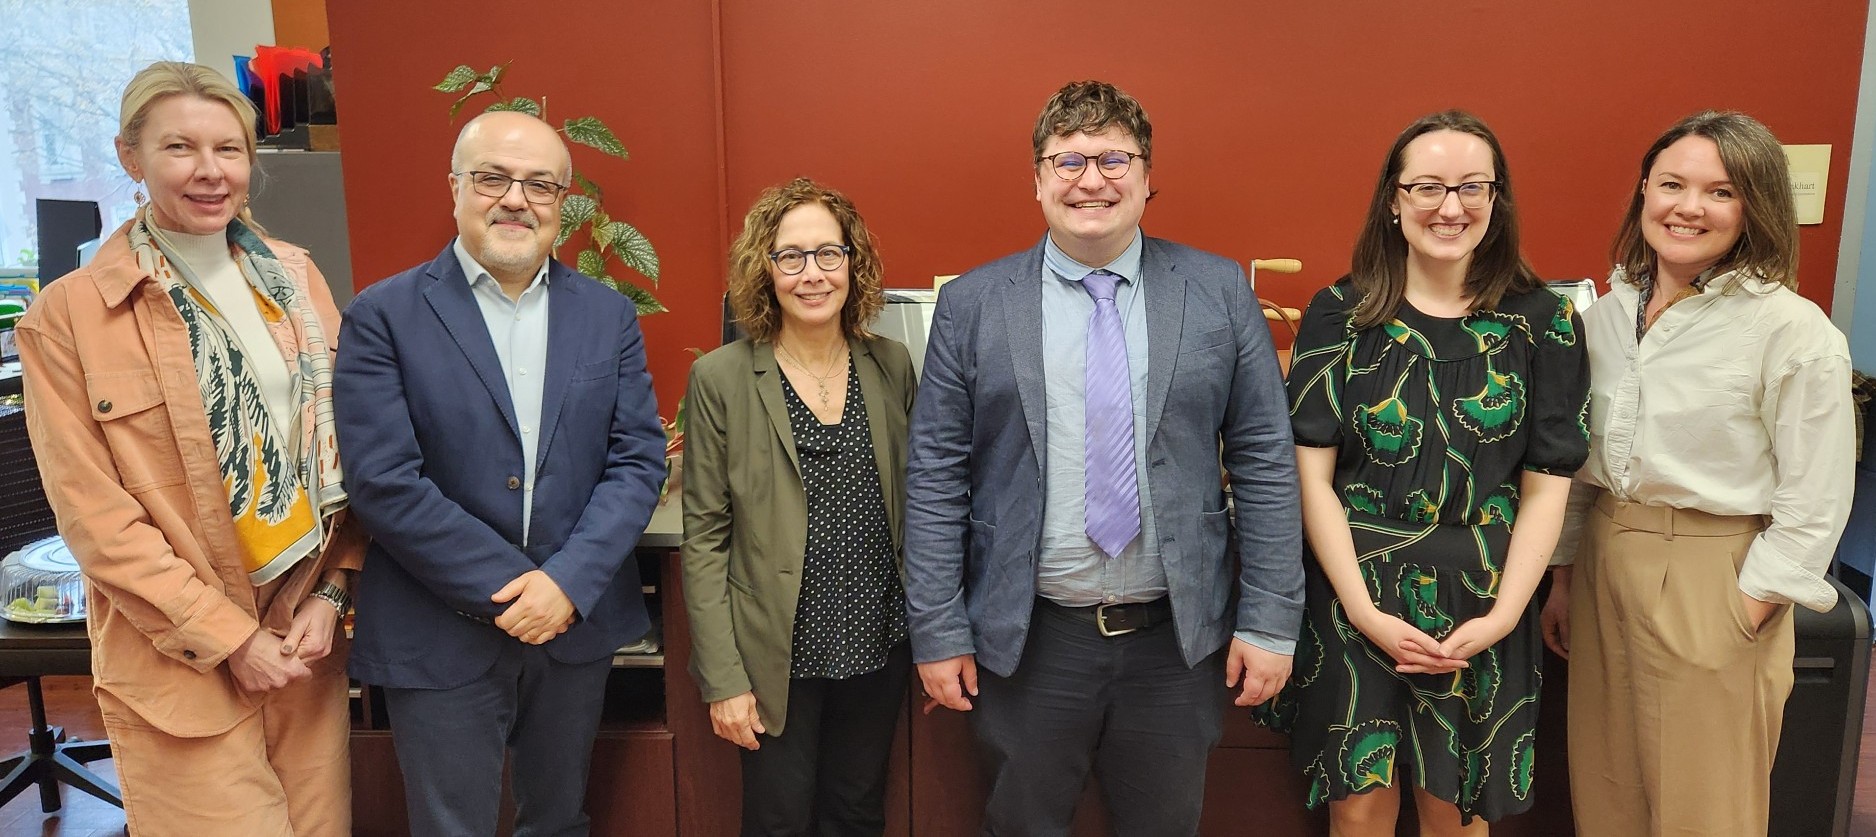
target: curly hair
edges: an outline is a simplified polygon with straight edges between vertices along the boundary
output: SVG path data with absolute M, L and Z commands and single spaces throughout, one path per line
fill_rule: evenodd
M 848 294 L 840 316 L 843 334 L 855 338 L 872 337 L 867 327 L 884 308 L 883 273 L 876 240 L 852 203 L 844 194 L 807 178 L 796 178 L 785 185 L 766 188 L 746 215 L 743 228 L 730 249 L 728 284 L 729 301 L 734 321 L 757 342 L 772 341 L 781 329 L 781 310 L 775 295 L 770 256 L 782 218 L 792 209 L 815 203 L 829 210 L 841 228 L 845 244 L 850 245 Z
M 1032 134 L 1032 149 L 1036 164 L 1041 162 L 1043 149 L 1051 138 L 1071 136 L 1078 133 L 1095 133 L 1117 126 L 1140 144 L 1141 158 L 1150 169 L 1152 162 L 1152 128 L 1146 113 L 1135 98 L 1107 82 L 1089 80 L 1070 83 L 1059 90 L 1050 98 L 1039 115 Z

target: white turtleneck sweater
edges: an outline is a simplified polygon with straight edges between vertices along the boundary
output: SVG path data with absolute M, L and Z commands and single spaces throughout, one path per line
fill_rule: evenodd
M 254 291 L 230 251 L 225 233 L 196 235 L 161 229 L 160 234 L 175 253 L 183 259 L 194 274 L 198 289 L 206 295 L 231 328 L 241 352 L 255 375 L 277 434 L 284 440 L 296 433 L 298 416 L 293 409 L 292 381 L 286 363 L 267 328 L 253 295 Z

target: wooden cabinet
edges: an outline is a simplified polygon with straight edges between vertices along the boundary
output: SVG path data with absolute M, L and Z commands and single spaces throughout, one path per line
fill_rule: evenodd
M 593 754 L 587 806 L 595 835 L 729 837 L 738 833 L 741 800 L 739 750 L 712 735 L 706 706 L 689 674 L 690 642 L 677 555 L 678 521 L 674 503 L 660 511 L 640 548 L 641 571 L 653 612 L 662 616 L 662 658 L 637 660 L 615 668 L 609 686 L 606 713 Z M 966 716 L 945 710 L 923 715 L 915 677 L 909 685 L 892 757 L 887 800 L 888 834 L 894 837 L 976 837 L 979 833 L 985 783 Z M 1210 759 L 1201 832 L 1208 837 L 1299 837 L 1327 833 L 1326 815 L 1304 810 L 1305 783 L 1288 762 L 1287 740 L 1253 724 L 1244 710 L 1228 707 L 1224 737 Z M 364 837 L 407 834 L 402 783 L 381 708 L 366 689 L 355 707 L 353 746 L 355 833 Z M 1534 811 L 1494 826 L 1493 833 L 1502 837 L 1567 837 L 1572 834 L 1563 739 L 1564 666 L 1554 658 L 1547 660 L 1545 701 L 1540 714 L 1537 799 Z M 1093 837 L 1107 833 L 1097 789 L 1091 786 L 1081 803 L 1075 834 Z M 1403 813 L 1400 835 L 1415 834 L 1411 811 Z M 505 804 L 502 835 L 510 834 L 512 809 Z

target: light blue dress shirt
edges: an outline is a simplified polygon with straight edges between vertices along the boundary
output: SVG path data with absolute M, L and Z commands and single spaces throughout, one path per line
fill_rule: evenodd
M 1086 266 L 1067 256 L 1050 237 L 1044 240 L 1042 286 L 1044 379 L 1047 410 L 1042 536 L 1038 564 L 1038 594 L 1069 607 L 1152 601 L 1168 594 L 1167 579 L 1161 556 L 1147 470 L 1146 403 L 1149 345 L 1144 298 L 1150 285 L 1142 273 L 1143 237 L 1137 228 L 1131 242 L 1118 258 L 1106 265 Z M 1135 467 L 1140 498 L 1141 534 L 1116 556 L 1108 558 L 1086 534 L 1085 437 L 1085 362 L 1088 327 L 1095 303 L 1080 281 L 1097 268 L 1121 276 L 1115 296 L 1127 347 L 1133 411 Z M 1259 648 L 1286 655 L 1294 653 L 1294 641 L 1253 631 L 1237 631 L 1234 636 Z
M 1140 270 L 1143 240 L 1136 229 L 1132 242 L 1112 264 L 1086 267 L 1066 255 L 1050 238 L 1044 244 L 1043 310 L 1043 347 L 1046 412 L 1045 496 L 1038 574 L 1038 594 L 1068 606 L 1155 601 L 1167 594 L 1167 581 L 1160 556 L 1146 469 L 1145 406 L 1149 350 Z M 1095 305 L 1080 280 L 1098 268 L 1120 276 L 1115 296 L 1126 342 L 1133 413 L 1135 471 L 1139 486 L 1141 533 L 1111 560 L 1095 545 L 1085 532 L 1085 367 L 1088 327 Z
M 548 342 L 549 311 L 547 263 L 545 259 L 528 287 L 517 300 L 508 297 L 497 280 L 468 253 L 458 237 L 452 248 L 467 278 L 501 364 L 519 430 L 524 460 L 522 477 L 523 547 L 527 546 L 539 442 Z

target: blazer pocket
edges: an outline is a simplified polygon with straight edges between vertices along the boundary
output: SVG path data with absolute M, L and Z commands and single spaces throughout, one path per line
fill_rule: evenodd
M 1221 327 L 1196 334 L 1189 339 L 1182 341 L 1179 352 L 1185 354 L 1210 350 L 1222 346 L 1231 345 L 1233 341 L 1231 330 L 1227 327 Z
M 133 493 L 157 487 L 182 483 L 185 478 L 175 433 L 166 410 L 160 408 L 165 402 L 158 378 L 153 372 L 129 372 L 86 374 L 86 388 L 91 417 L 98 423 L 117 466 L 119 481 L 125 490 Z
M 615 379 L 618 374 L 619 363 L 617 357 L 578 365 L 574 370 L 570 380 L 576 382 L 596 380 L 610 377 Z
M 975 562 L 980 564 L 989 557 L 989 552 L 994 543 L 996 526 L 972 517 L 968 517 L 970 541 L 967 553 Z
M 727 583 L 734 591 L 739 592 L 746 596 L 755 597 L 756 593 L 751 586 L 732 575 L 726 575 L 725 578 Z

